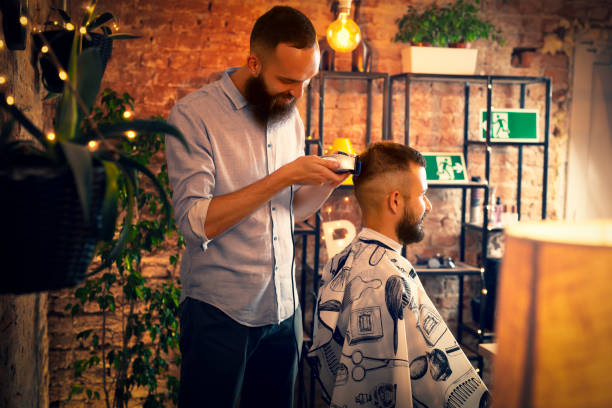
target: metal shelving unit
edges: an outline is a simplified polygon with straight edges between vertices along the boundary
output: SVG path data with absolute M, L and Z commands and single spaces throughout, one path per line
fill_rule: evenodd
M 519 219 L 521 215 L 523 148 L 529 146 L 543 146 L 543 156 L 542 207 L 541 218 L 546 219 L 547 178 L 548 174 L 548 153 L 550 122 L 550 110 L 552 90 L 551 78 L 545 77 L 526 77 L 512 76 L 442 75 L 404 73 L 390 76 L 388 103 L 389 107 L 388 124 L 393 123 L 392 118 L 393 84 L 399 81 L 404 81 L 405 106 L 404 111 L 404 143 L 410 145 L 410 108 L 411 86 L 412 82 L 449 82 L 462 83 L 464 87 L 464 117 L 463 150 L 466 167 L 469 168 L 469 147 L 474 146 L 485 146 L 485 179 L 483 183 L 443 184 L 431 184 L 429 188 L 462 189 L 460 249 L 460 261 L 455 269 L 431 270 L 424 268 L 416 271 L 422 275 L 453 275 L 459 278 L 459 295 L 457 340 L 462 344 L 462 334 L 465 332 L 476 337 L 479 343 L 493 340 L 495 334 L 484 329 L 486 291 L 481 291 L 480 300 L 480 320 L 477 325 L 463 323 L 463 313 L 464 277 L 468 275 L 480 275 L 484 286 L 485 270 L 484 260 L 487 255 L 487 246 L 489 235 L 494 232 L 503 232 L 502 228 L 489 226 L 489 183 L 491 171 L 491 151 L 498 146 L 517 146 L 518 153 L 516 202 Z M 493 87 L 499 85 L 520 86 L 519 108 L 525 108 L 526 87 L 534 84 L 545 85 L 544 140 L 536 142 L 499 142 L 491 140 L 492 96 Z M 472 85 L 486 85 L 487 128 L 485 140 L 469 140 L 469 129 L 470 89 Z M 470 224 L 466 220 L 467 190 L 473 188 L 481 188 L 485 189 L 483 208 L 483 225 Z M 465 264 L 465 249 L 466 233 L 469 229 L 481 234 L 482 265 L 472 266 Z M 478 361 L 479 368 L 482 369 L 482 358 L 475 349 L 471 357 Z

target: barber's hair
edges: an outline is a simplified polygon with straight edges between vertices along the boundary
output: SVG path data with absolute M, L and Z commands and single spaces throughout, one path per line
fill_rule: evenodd
M 365 152 L 359 155 L 361 163 L 361 171 L 359 176 L 353 176 L 354 187 L 357 198 L 360 203 L 364 202 L 362 195 L 362 187 L 371 180 L 385 173 L 404 171 L 409 170 L 411 164 L 426 167 L 426 162 L 424 156 L 418 151 L 408 146 L 402 144 L 391 142 L 378 142 L 370 145 Z
M 273 50 L 277 47 L 279 43 L 284 43 L 296 48 L 301 49 L 313 47 L 316 41 L 316 31 L 311 21 L 300 11 L 291 7 L 285 6 L 275 6 L 257 19 L 251 32 L 250 43 L 251 53 L 256 49 L 266 51 Z

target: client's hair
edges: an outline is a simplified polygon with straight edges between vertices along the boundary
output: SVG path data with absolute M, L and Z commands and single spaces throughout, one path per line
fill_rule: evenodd
M 364 195 L 365 186 L 367 186 L 371 180 L 387 173 L 402 171 L 407 171 L 410 167 L 411 163 L 422 167 L 426 167 L 426 161 L 422 154 L 416 150 L 408 146 L 402 144 L 391 142 L 378 142 L 370 145 L 359 157 L 361 164 L 361 172 L 359 176 L 354 176 L 353 178 L 355 193 L 358 201 L 362 207 L 366 204 L 366 199 Z

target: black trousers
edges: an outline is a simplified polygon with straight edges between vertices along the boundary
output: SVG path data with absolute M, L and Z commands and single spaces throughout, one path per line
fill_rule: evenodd
M 240 408 L 275 407 L 289 408 L 293 406 L 294 385 L 298 369 L 299 352 L 302 346 L 302 332 L 301 309 L 297 309 L 294 318 L 290 317 L 279 324 L 256 327 L 250 327 L 239 324 L 221 311 L 209 304 L 187 297 L 180 306 L 180 349 L 182 356 L 180 375 L 179 408 L 205 407 L 222 408 L 234 408 L 240 395 Z

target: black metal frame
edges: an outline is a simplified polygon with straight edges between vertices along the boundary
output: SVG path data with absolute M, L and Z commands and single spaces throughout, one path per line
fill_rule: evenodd
M 479 271 L 484 286 L 485 260 L 487 256 L 488 233 L 504 231 L 503 229 L 487 227 L 489 223 L 489 183 L 491 164 L 491 148 L 495 146 L 518 146 L 517 209 L 520 220 L 523 149 L 524 146 L 544 146 L 543 159 L 542 207 L 541 219 L 546 219 L 547 182 L 548 174 L 548 155 L 550 124 L 550 110 L 552 91 L 551 78 L 544 77 L 453 75 L 401 73 L 390 77 L 389 92 L 388 124 L 392 124 L 393 100 L 393 86 L 396 81 L 403 80 L 405 85 L 404 132 L 404 143 L 409 146 L 410 138 L 410 97 L 411 83 L 416 81 L 425 82 L 458 82 L 464 84 L 464 135 L 463 152 L 467 168 L 468 164 L 469 145 L 485 145 L 485 181 L 481 183 L 445 184 L 431 184 L 429 188 L 462 188 L 462 201 L 460 247 L 460 260 L 462 264 L 465 260 L 465 239 L 467 229 L 474 229 L 482 232 L 482 257 Z M 546 87 L 544 142 L 496 142 L 491 140 L 491 118 L 492 90 L 494 85 L 520 85 L 520 108 L 525 108 L 525 91 L 527 85 L 544 83 Z M 486 294 L 481 291 L 480 314 L 480 321 L 476 329 L 463 323 L 463 288 L 465 275 L 477 275 L 474 267 L 458 268 L 454 270 L 444 270 L 433 273 L 425 269 L 416 269 L 421 275 L 453 275 L 459 278 L 459 295 L 457 340 L 461 343 L 463 330 L 477 337 L 479 343 L 492 340 L 495 334 L 484 331 L 484 298 Z M 469 139 L 469 101 L 471 84 L 487 85 L 487 119 L 486 140 L 478 141 Z M 485 189 L 483 209 L 483 226 L 466 223 L 466 211 L 467 189 L 480 188 Z M 480 369 L 482 370 L 482 359 L 477 350 L 469 350 L 474 352 Z

